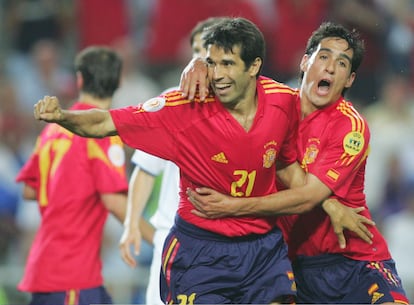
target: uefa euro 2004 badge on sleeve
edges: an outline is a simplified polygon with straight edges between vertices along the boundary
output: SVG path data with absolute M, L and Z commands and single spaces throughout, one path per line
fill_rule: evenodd
M 147 112 L 154 112 L 158 111 L 163 108 L 166 102 L 164 98 L 160 97 L 156 97 L 148 100 L 142 105 L 142 109 L 146 111 Z

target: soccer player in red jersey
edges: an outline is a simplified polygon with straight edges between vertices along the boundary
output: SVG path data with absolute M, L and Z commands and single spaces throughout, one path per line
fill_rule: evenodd
M 210 28 L 205 38 L 210 79 L 216 96 L 210 96 L 202 103 L 186 99 L 180 91 L 172 91 L 150 100 L 141 105 L 112 110 L 95 109 L 86 111 L 62 110 L 56 97 L 46 97 L 35 104 L 35 118 L 49 122 L 55 122 L 78 135 L 96 138 L 119 135 L 125 143 L 132 147 L 174 162 L 180 167 L 180 201 L 175 224 L 165 242 L 161 276 L 161 297 L 165 303 L 249 303 L 294 302 L 296 292 L 295 283 L 282 234 L 276 223 L 276 216 L 205 219 L 193 214 L 193 205 L 187 200 L 186 189 L 205 185 L 235 196 L 260 196 L 276 192 L 276 160 L 283 162 L 286 166 L 283 170 L 303 173 L 299 178 L 303 180 L 304 174 L 296 160 L 295 140 L 297 132 L 298 117 L 294 102 L 298 92 L 275 81 L 259 75 L 262 67 L 265 50 L 263 35 L 254 24 L 244 18 L 227 18 Z
M 373 237 L 371 243 L 367 243 L 350 232 L 346 232 L 347 245 L 339 245 L 329 217 L 318 204 L 329 197 L 337 199 L 346 206 L 357 208 L 363 207 L 361 214 L 371 219 L 363 191 L 365 168 L 369 151 L 370 132 L 366 121 L 344 96 L 347 89 L 351 87 L 364 54 L 364 47 L 356 32 L 332 23 L 324 23 L 311 36 L 300 65 L 301 71 L 300 97 L 295 102 L 298 114 L 301 118 L 297 140 L 298 159 L 307 174 L 306 183 L 302 186 L 291 188 L 262 198 L 235 198 L 220 194 L 208 188 L 200 188 L 196 191 L 188 190 L 191 201 L 201 211 L 193 211 L 197 216 L 217 218 L 221 217 L 304 213 L 299 215 L 282 216 L 277 221 L 284 232 L 289 248 L 289 255 L 292 260 L 298 291 L 298 303 L 386 303 L 409 304 L 386 242 L 376 226 L 369 227 Z
M 23 278 L 17 287 L 21 290 L 32 293 L 31 305 L 60 304 L 111 304 L 112 300 L 103 285 L 102 266 L 100 255 L 104 224 L 109 211 L 122 222 L 126 212 L 127 179 L 125 172 L 125 158 L 123 144 L 118 136 L 99 139 L 89 139 L 77 136 L 57 124 L 48 124 L 39 136 L 33 153 L 18 175 L 16 181 L 24 183 L 24 195 L 26 199 L 37 200 L 41 217 L 41 223 L 30 250 Z M 88 111 L 92 109 L 109 109 L 114 91 L 118 88 L 122 63 L 119 57 L 111 50 L 99 47 L 89 47 L 78 54 L 75 60 L 75 67 L 78 87 L 80 91 L 79 99 L 72 107 L 73 111 Z

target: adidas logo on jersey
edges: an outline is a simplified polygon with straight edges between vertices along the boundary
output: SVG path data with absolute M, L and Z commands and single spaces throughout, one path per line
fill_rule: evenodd
M 221 163 L 227 164 L 228 162 L 228 161 L 224 153 L 222 152 L 219 153 L 211 157 L 211 160 Z

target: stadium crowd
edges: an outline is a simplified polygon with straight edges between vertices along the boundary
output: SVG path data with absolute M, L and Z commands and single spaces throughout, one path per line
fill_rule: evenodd
M 45 95 L 57 95 L 65 108 L 76 99 L 76 84 L 72 67 L 73 58 L 78 51 L 89 45 L 105 45 L 116 49 L 124 60 L 122 83 L 115 96 L 113 108 L 143 102 L 169 87 L 177 85 L 181 72 L 191 57 L 188 35 L 198 21 L 213 16 L 243 16 L 255 22 L 265 35 L 267 45 L 266 64 L 263 74 L 295 87 L 298 86 L 299 63 L 308 37 L 321 22 L 331 20 L 362 32 L 366 47 L 366 55 L 354 85 L 347 94 L 369 122 L 372 136 L 365 186 L 368 205 L 379 228 L 386 238 L 409 297 L 414 300 L 414 267 L 410 259 L 414 251 L 414 236 L 410 233 L 414 228 L 414 133 L 414 0 L 231 0 L 157 0 L 151 1 L 113 0 L 0 0 L 0 304 L 27 303 L 27 296 L 17 290 L 16 286 L 22 275 L 26 257 L 39 222 L 37 205 L 21 198 L 21 186 L 15 182 L 16 175 L 30 154 L 36 138 L 44 124 L 33 119 L 33 105 Z M 147 244 L 138 258 L 139 269 L 131 269 L 124 264 L 119 255 L 118 244 L 123 228 L 110 217 L 107 223 L 103 252 L 106 283 L 116 303 L 142 303 L 147 282 L 152 248 Z M 147 212 L 148 217 L 156 207 L 152 205 Z M 133 150 L 127 149 L 128 161 Z M 127 164 L 128 174 L 133 166 Z M 157 202 L 155 192 L 152 202 Z

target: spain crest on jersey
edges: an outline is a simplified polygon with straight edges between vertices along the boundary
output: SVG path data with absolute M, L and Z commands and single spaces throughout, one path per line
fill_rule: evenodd
M 263 167 L 266 168 L 270 168 L 274 163 L 276 159 L 276 155 L 277 153 L 275 149 L 274 148 L 271 148 L 267 149 L 263 156 Z
M 306 148 L 306 150 L 303 159 L 303 163 L 306 164 L 310 164 L 314 162 L 318 154 L 319 150 L 316 145 L 312 144 Z

